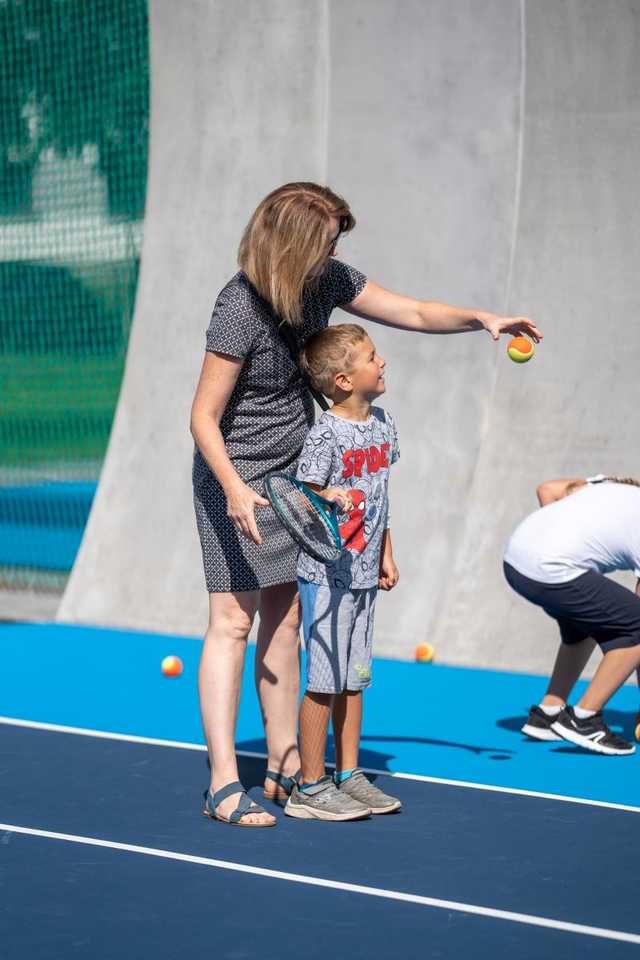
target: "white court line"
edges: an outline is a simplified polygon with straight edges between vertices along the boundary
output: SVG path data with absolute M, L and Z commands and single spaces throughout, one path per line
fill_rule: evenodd
M 422 775 L 363 767 L 364 772 L 376 775 L 421 782 L 508 794 L 599 807 L 623 812 L 640 813 L 640 807 L 617 803 L 508 787 L 434 777 Z M 206 752 L 206 745 L 161 739 L 40 722 L 0 716 L 0 724 L 112 740 L 197 751 Z M 266 753 L 238 750 L 237 754 L 244 757 L 266 759 Z M 331 763 L 326 764 L 330 767 L 335 765 Z
M 0 823 L 0 831 L 111 849 L 170 860 L 179 861 L 241 873 L 380 898 L 486 917 L 610 940 L 640 944 L 640 934 L 591 926 L 477 905 L 412 894 L 386 889 L 330 880 L 171 851 L 88 837 L 72 835 L 9 824 Z

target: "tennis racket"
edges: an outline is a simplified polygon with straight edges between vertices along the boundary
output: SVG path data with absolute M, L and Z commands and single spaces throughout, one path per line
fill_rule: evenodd
M 312 489 L 285 472 L 273 471 L 265 477 L 265 493 L 281 523 L 303 550 L 315 559 L 325 564 L 336 560 L 343 550 L 338 521 L 338 511 L 336 505 L 315 493 Z

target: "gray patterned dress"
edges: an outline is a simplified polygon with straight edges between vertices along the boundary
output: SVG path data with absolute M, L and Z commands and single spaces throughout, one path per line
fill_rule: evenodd
M 242 480 L 262 495 L 265 475 L 270 471 L 294 469 L 307 432 L 314 419 L 313 402 L 267 308 L 241 271 L 225 286 L 218 297 L 206 335 L 206 350 L 243 358 L 243 366 L 220 423 L 228 455 Z M 207 592 L 247 591 L 295 581 L 298 548 L 276 518 L 270 507 L 256 507 L 256 518 L 263 542 L 258 546 L 240 534 L 228 517 L 225 494 L 197 446 L 193 463 L 193 486 L 195 513 L 202 551 Z M 365 275 L 332 257 L 316 289 L 306 291 L 303 301 L 303 324 L 295 330 L 301 344 L 327 324 L 333 308 L 353 301 L 366 285 Z

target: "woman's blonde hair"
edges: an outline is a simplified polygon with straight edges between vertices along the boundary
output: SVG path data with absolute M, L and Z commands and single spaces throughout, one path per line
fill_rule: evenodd
M 346 233 L 356 225 L 347 202 L 328 188 L 309 182 L 294 182 L 282 186 L 273 191 L 259 204 L 245 230 L 239 247 L 238 260 L 241 269 L 262 298 L 268 302 L 278 316 L 293 325 L 301 324 L 304 287 L 319 281 L 337 237 L 331 222 L 332 217 L 339 219 L 340 233 Z
M 335 376 L 340 373 L 348 373 L 352 370 L 354 348 L 365 340 L 369 334 L 358 324 L 339 324 L 324 329 L 313 335 L 305 344 L 299 355 L 299 364 L 304 376 L 316 390 L 333 399 L 336 391 Z

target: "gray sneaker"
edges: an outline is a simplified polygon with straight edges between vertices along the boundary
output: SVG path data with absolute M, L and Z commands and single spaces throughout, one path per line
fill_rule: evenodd
M 302 819 L 315 819 L 331 821 L 344 821 L 368 818 L 371 812 L 367 805 L 338 790 L 330 776 L 324 776 L 320 781 L 309 789 L 304 791 L 295 784 L 283 810 L 286 815 Z
M 342 794 L 350 797 L 369 807 L 372 814 L 383 814 L 398 811 L 401 807 L 401 800 L 387 795 L 368 780 L 362 770 L 357 768 L 350 777 L 338 784 L 338 791 Z

